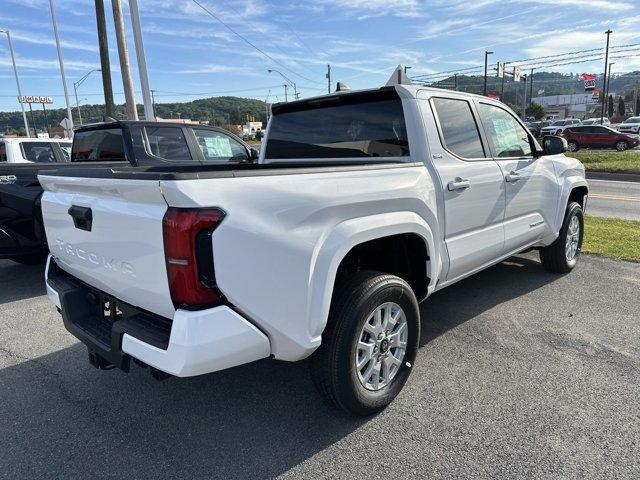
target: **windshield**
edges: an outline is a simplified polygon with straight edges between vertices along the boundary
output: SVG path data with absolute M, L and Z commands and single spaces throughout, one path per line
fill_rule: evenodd
M 640 123 L 640 117 L 631 117 L 629 118 L 623 122 L 621 123 Z
M 395 91 L 379 91 L 328 97 L 294 104 L 284 104 L 274 109 L 272 120 L 266 147 L 265 158 L 272 159 L 346 158 L 386 157 L 403 157 L 409 155 L 409 148 L 401 100 Z
M 555 121 L 550 125 L 555 126 L 561 126 L 566 124 L 567 123 L 563 120 L 557 120 L 559 121 Z

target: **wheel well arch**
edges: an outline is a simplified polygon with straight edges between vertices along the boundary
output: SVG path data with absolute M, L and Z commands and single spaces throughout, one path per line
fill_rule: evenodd
M 415 233 L 400 233 L 368 240 L 353 246 L 341 261 L 337 269 L 334 284 L 334 294 L 336 289 L 348 276 L 356 272 L 366 270 L 373 270 L 398 276 L 408 283 L 419 301 L 427 296 L 428 288 L 430 282 L 428 264 L 430 260 L 429 253 L 429 248 L 424 238 Z
M 588 193 L 588 187 L 583 185 L 584 186 L 577 186 L 572 189 L 568 198 L 567 205 L 571 202 L 576 202 L 580 204 L 581 208 L 585 208 L 585 197 Z

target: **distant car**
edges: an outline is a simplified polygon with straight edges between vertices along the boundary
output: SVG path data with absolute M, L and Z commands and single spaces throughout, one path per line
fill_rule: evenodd
M 569 151 L 576 151 L 582 148 L 614 148 L 619 151 L 624 151 L 630 148 L 634 148 L 640 144 L 640 137 L 621 133 L 608 127 L 598 125 L 586 126 L 581 125 L 566 128 L 561 134 L 567 141 Z
M 13 138 L 0 138 L 0 163 L 56 163 L 69 162 L 70 160 L 72 142 L 68 139 L 57 139 L 17 137 Z
M 637 134 L 640 133 L 640 116 L 632 117 L 627 119 L 618 125 L 618 131 L 625 133 L 633 133 Z
M 540 126 L 541 122 L 537 121 L 526 121 L 525 124 L 531 133 L 535 136 L 539 136 L 541 127 Z
M 582 125 L 586 126 L 591 125 L 596 125 L 611 126 L 611 121 L 607 118 L 603 118 L 601 124 L 601 119 L 599 118 L 590 118 L 582 121 Z
M 557 120 L 553 122 L 548 126 L 541 129 L 540 136 L 551 135 L 559 135 L 563 132 L 565 128 L 573 126 L 580 125 L 581 121 L 578 119 L 566 119 L 562 120 Z

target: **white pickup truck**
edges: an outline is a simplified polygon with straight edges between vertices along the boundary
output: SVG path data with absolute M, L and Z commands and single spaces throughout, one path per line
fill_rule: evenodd
M 131 359 L 157 376 L 198 376 L 267 357 L 293 362 L 309 357 L 314 382 L 329 401 L 353 414 L 367 415 L 386 407 L 401 390 L 413 367 L 420 335 L 419 301 L 438 290 L 526 249 L 539 249 L 543 267 L 563 274 L 575 267 L 583 237 L 583 216 L 588 188 L 582 163 L 564 156 L 566 140 L 547 136 L 542 148 L 509 108 L 490 98 L 415 86 L 396 86 L 373 90 L 341 93 L 275 105 L 259 159 L 233 157 L 234 162 L 204 166 L 130 167 L 54 172 L 38 176 L 45 190 L 41 206 L 51 254 L 46 271 L 47 294 L 61 311 L 65 327 L 87 345 L 94 367 L 129 369 Z M 204 144 L 200 147 L 230 149 L 225 145 Z

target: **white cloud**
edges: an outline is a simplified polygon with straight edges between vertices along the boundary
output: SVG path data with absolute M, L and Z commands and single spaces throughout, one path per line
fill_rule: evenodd
M 21 31 L 14 31 L 10 33 L 14 40 L 40 45 L 48 45 L 55 46 L 55 41 L 53 37 L 48 37 Z M 88 51 L 97 52 L 98 50 L 97 46 L 89 43 L 66 40 L 62 38 L 60 42 L 63 49 L 70 49 Z
M 426 9 L 425 5 L 421 5 L 418 0 L 316 0 L 316 5 L 323 6 L 328 8 L 327 13 L 338 13 L 341 9 L 347 12 L 357 14 L 360 21 L 368 18 L 389 15 L 400 17 L 418 17 L 423 16 Z

